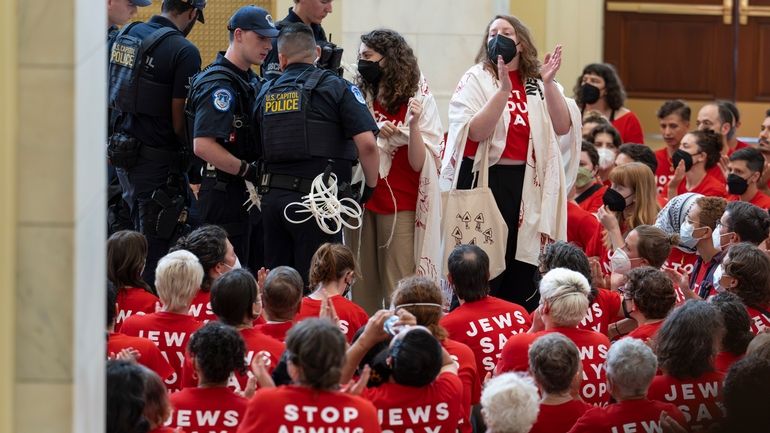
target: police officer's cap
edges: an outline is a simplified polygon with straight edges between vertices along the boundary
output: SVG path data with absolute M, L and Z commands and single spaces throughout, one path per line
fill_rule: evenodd
M 252 5 L 248 5 L 237 10 L 230 19 L 228 23 L 228 30 L 233 31 L 237 28 L 245 30 L 253 31 L 260 35 L 267 37 L 277 37 L 279 32 L 275 27 L 272 17 L 265 9 Z
M 186 3 L 190 5 L 194 8 L 198 10 L 197 20 L 202 23 L 205 23 L 203 11 L 206 5 L 206 0 L 181 0 L 181 2 Z

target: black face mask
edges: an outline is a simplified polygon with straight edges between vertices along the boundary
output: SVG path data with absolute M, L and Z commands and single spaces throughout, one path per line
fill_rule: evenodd
M 603 202 L 606 207 L 610 210 L 614 212 L 620 212 L 624 211 L 627 206 L 626 202 L 626 198 L 621 194 L 612 188 L 608 188 L 605 192 L 603 196 Z
M 628 319 L 631 318 L 630 312 L 628 310 L 626 306 L 626 299 L 621 298 L 621 301 L 622 311 L 624 315 L 624 317 Z
M 693 159 L 691 154 L 683 150 L 679 149 L 672 155 L 672 161 L 674 168 L 678 167 L 680 161 L 684 161 L 685 165 L 685 172 L 690 171 L 693 165 Z
M 517 54 L 517 44 L 510 38 L 499 34 L 489 40 L 487 48 L 488 59 L 494 64 L 497 64 L 497 60 L 498 56 L 502 56 L 503 61 L 506 65 L 515 58 Z
M 358 64 L 358 70 L 363 80 L 377 88 L 377 86 L 382 74 L 382 70 L 379 64 L 379 61 L 370 61 L 362 59 L 359 59 Z
M 727 179 L 728 193 L 735 195 L 740 195 L 746 192 L 748 188 L 748 181 L 737 175 L 733 173 L 728 175 Z
M 582 99 L 583 103 L 588 104 L 593 104 L 597 102 L 600 98 L 600 89 L 597 87 L 588 83 L 584 83 L 581 87 L 582 92 Z

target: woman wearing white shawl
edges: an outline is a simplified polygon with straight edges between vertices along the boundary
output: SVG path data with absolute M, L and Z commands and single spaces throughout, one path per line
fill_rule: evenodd
M 366 203 L 361 230 L 346 232 L 347 242 L 358 255 L 362 278 L 353 291 L 353 300 L 371 313 L 390 303 L 390 295 L 401 278 L 416 273 L 439 281 L 441 256 L 439 168 L 441 149 L 443 145 L 443 131 L 437 106 L 425 79 L 421 75 L 414 53 L 401 35 L 391 30 L 379 29 L 361 36 L 358 85 L 365 94 L 380 130 L 377 141 L 380 153 L 379 181 L 371 197 Z
M 469 69 L 461 79 L 450 102 L 448 140 L 442 164 L 441 185 L 444 190 L 451 187 L 454 176 L 458 176 L 458 189 L 471 188 L 474 174 L 479 170 L 482 152 L 487 146 L 490 168 L 489 185 L 509 229 L 506 257 L 506 270 L 491 282 L 493 295 L 527 306 L 531 310 L 537 306 L 537 291 L 533 279 L 539 255 L 545 245 L 556 240 L 566 240 L 567 193 L 575 179 L 579 162 L 581 139 L 580 112 L 574 100 L 564 97 L 562 88 L 553 80 L 561 64 L 561 45 L 548 54 L 541 66 L 528 29 L 515 17 L 498 15 L 490 22 L 474 66 Z

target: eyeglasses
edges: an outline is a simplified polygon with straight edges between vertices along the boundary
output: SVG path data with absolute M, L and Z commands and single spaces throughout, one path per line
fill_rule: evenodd
M 720 221 L 716 223 L 715 231 L 719 231 L 720 227 L 724 227 L 728 230 L 728 234 L 730 232 L 733 232 L 733 228 L 726 224 L 724 224 Z
M 632 298 L 625 284 L 623 285 L 618 287 L 617 289 L 618 293 L 622 295 L 624 301 L 625 300 L 632 300 Z

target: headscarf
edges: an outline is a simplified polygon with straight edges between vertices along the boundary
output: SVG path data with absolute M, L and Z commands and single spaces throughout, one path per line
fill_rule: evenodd
M 669 234 L 679 234 L 681 226 L 684 222 L 692 207 L 696 204 L 696 200 L 702 196 L 701 194 L 689 192 L 677 196 L 671 199 L 659 213 L 657 217 L 654 225 Z M 698 240 L 687 242 L 681 241 L 676 247 L 685 253 L 694 253 L 696 250 L 695 245 Z

